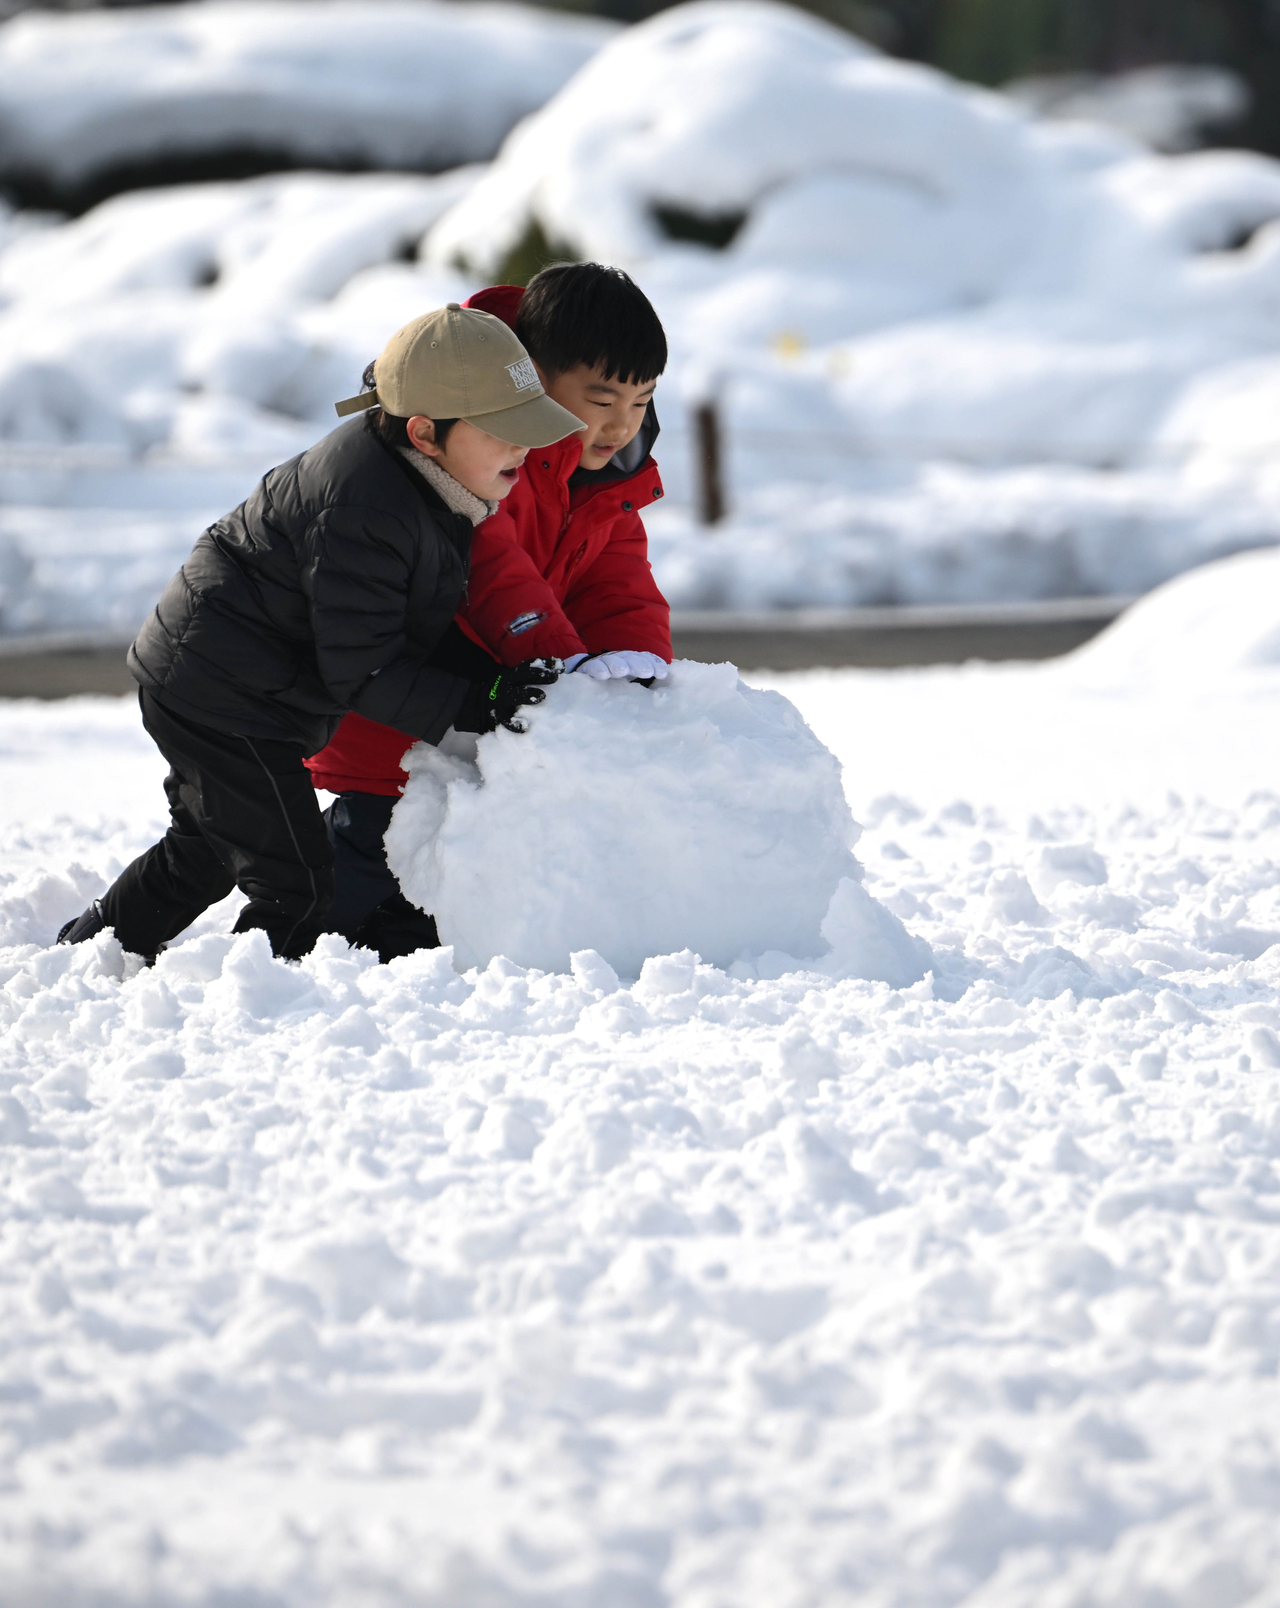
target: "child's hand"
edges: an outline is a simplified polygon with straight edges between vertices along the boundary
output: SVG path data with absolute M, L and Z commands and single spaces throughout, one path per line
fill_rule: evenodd
M 623 679 L 650 681 L 667 679 L 670 665 L 657 655 L 637 650 L 617 650 L 576 657 L 567 662 L 567 668 L 596 680 Z
M 554 658 L 535 658 L 499 672 L 491 679 L 472 684 L 454 721 L 455 730 L 484 734 L 493 731 L 500 725 L 515 733 L 525 733 L 529 727 L 517 712 L 523 707 L 536 705 L 545 701 L 545 686 L 555 683 L 563 669 L 562 662 Z

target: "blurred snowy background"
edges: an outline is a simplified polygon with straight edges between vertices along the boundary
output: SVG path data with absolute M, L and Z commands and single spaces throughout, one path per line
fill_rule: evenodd
M 1262 152 L 1196 146 L 1237 137 L 1275 144 L 1253 88 L 1203 47 L 1200 65 L 1148 62 L 1121 76 L 1023 71 L 1055 58 L 1005 24 L 1037 9 L 1002 0 L 937 6 L 936 58 L 973 78 L 1011 81 L 999 92 L 888 51 L 911 49 L 912 6 L 827 5 L 830 20 L 763 0 L 695 0 L 633 24 L 542 8 L 435 0 L 204 0 L 203 4 L 13 12 L 0 34 L 0 391 L 0 633 L 132 628 L 205 522 L 244 495 L 260 471 L 318 438 L 388 333 L 417 312 L 566 255 L 625 265 L 651 294 L 669 328 L 674 359 L 659 394 L 668 500 L 649 519 L 656 572 L 676 607 L 778 608 L 1134 594 L 1207 559 L 1280 539 L 1280 162 Z M 714 401 L 725 433 L 728 518 L 711 529 L 696 521 L 690 409 Z

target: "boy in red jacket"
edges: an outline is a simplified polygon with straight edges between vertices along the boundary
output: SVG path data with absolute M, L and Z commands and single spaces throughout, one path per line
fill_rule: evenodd
M 564 659 L 566 669 L 597 678 L 664 679 L 671 659 L 669 608 L 653 580 L 640 510 L 664 494 L 651 451 L 659 430 L 652 394 L 668 359 L 665 335 L 651 304 L 625 272 L 592 263 L 555 265 L 534 277 L 527 290 L 505 285 L 478 292 L 465 305 L 497 316 L 514 328 L 534 361 L 546 393 L 584 422 L 583 430 L 528 456 L 518 482 L 496 513 L 475 527 L 467 596 L 456 622 L 476 646 L 478 675 L 482 648 L 508 666 L 542 656 Z M 386 864 L 382 838 L 407 777 L 400 764 L 411 738 L 357 715 L 348 715 L 329 745 L 307 762 L 316 786 L 340 795 L 326 815 L 336 858 L 331 926 L 353 942 L 377 949 L 382 960 L 438 943 L 434 921 L 405 900 Z

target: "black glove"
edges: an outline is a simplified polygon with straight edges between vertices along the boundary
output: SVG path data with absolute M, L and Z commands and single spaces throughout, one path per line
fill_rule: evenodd
M 456 730 L 483 734 L 493 731 L 500 725 L 516 733 L 527 732 L 527 724 L 517 715 L 521 707 L 541 704 L 545 699 L 544 687 L 555 683 L 564 668 L 557 658 L 536 658 L 528 660 L 513 668 L 503 669 L 491 679 L 471 683 L 453 723 Z

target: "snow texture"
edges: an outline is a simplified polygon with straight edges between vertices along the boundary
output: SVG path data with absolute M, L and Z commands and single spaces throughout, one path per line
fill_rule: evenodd
M 548 971 L 566 970 L 576 952 L 591 949 L 622 976 L 635 978 L 650 955 L 689 950 L 722 968 L 770 953 L 767 965 L 794 968 L 797 958 L 830 955 L 845 973 L 904 985 L 922 978 L 926 962 L 896 919 L 867 896 L 851 849 L 858 832 L 841 788 L 839 765 L 784 697 L 742 685 L 733 666 L 676 661 L 669 681 L 652 689 L 567 675 L 527 717 L 528 733 L 497 732 L 449 752 L 417 744 L 406 761 L 411 777 L 387 835 L 388 859 L 410 901 L 433 913 L 460 966 L 485 966 L 499 956 Z
M 301 167 L 310 164 L 438 170 L 491 157 L 512 125 L 539 106 L 616 30 L 616 24 L 517 5 L 409 0 L 208 0 L 196 5 L 160 5 L 63 15 L 29 11 L 0 25 L 0 124 L 4 137 L 0 177 L 39 178 L 56 189 L 75 188 L 112 167 L 246 149 L 278 153 Z
M 0 977 L 0 1478 L 0 1604 L 63 1604 L 571 1608 L 917 1608 L 1269 1608 L 1280 1573 L 1280 890 L 1280 808 L 1268 731 L 1280 716 L 1280 676 L 1272 664 L 1239 664 L 1225 636 L 1178 685 L 1061 665 L 778 678 L 842 763 L 870 891 L 933 946 L 933 973 L 905 991 L 812 967 L 724 971 L 686 954 L 651 955 L 630 982 L 591 952 L 550 973 L 501 959 L 459 975 L 444 950 L 381 965 L 331 938 L 301 965 L 273 961 L 259 934 L 231 938 L 229 903 L 143 971 L 105 937 L 78 949 L 47 948 L 55 928 L 152 836 L 163 770 L 126 699 L 0 708 Z M 1262 584 L 1243 562 L 1197 578 L 1226 613 Z M 1110 634 L 1115 667 L 1146 628 L 1138 611 Z M 1190 581 L 1158 606 L 1195 615 Z

